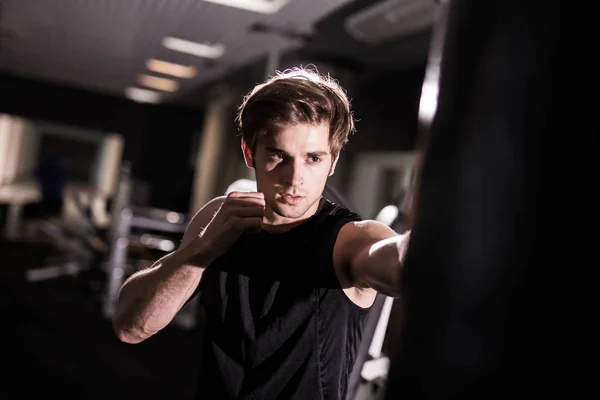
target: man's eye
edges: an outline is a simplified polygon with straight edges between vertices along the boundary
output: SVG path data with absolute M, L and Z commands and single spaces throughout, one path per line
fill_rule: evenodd
M 316 156 L 312 156 L 314 157 L 310 157 L 310 161 L 313 163 L 317 163 L 321 161 L 321 158 Z
M 284 155 L 280 153 L 272 153 L 270 156 L 271 158 L 276 160 L 280 160 L 284 158 Z

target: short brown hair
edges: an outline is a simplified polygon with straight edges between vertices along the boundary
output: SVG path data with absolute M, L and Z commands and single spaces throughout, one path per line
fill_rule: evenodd
M 318 124 L 325 123 L 329 125 L 329 134 L 330 150 L 333 157 L 337 157 L 343 147 L 348 141 L 349 135 L 354 132 L 354 118 L 346 92 L 334 79 L 314 71 L 303 68 L 294 68 L 280 72 L 263 83 L 256 86 L 244 99 L 238 110 L 237 118 L 239 130 L 246 145 L 254 152 L 258 137 L 263 134 L 275 133 L 286 126 L 302 123 Z

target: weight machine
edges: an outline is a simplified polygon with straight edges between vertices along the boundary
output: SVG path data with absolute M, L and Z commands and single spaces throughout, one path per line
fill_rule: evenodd
M 69 213 L 58 211 L 51 213 L 45 212 L 43 204 L 31 204 L 28 210 L 30 214 L 26 218 L 23 231 L 20 236 L 23 240 L 49 245 L 54 251 L 45 261 L 44 265 L 26 271 L 26 281 L 35 282 L 56 278 L 65 275 L 74 276 L 91 271 L 100 263 L 107 247 L 102 228 L 95 224 L 92 207 L 94 195 L 89 193 L 89 188 L 70 186 L 68 190 L 62 205 L 63 210 L 67 205 L 70 209 Z
M 124 163 L 121 169 L 118 183 L 118 187 L 111 211 L 113 217 L 108 234 L 108 245 L 109 249 L 104 266 L 107 277 L 106 284 L 106 289 L 102 303 L 102 310 L 105 317 L 110 319 L 114 314 L 119 291 L 121 286 L 129 275 L 140 269 L 148 267 L 163 255 L 176 249 L 190 219 L 182 213 L 163 209 L 136 206 L 132 204 L 133 186 L 132 173 L 130 164 Z M 191 301 L 179 311 L 173 322 L 186 329 L 193 328 L 196 324 L 195 302 Z

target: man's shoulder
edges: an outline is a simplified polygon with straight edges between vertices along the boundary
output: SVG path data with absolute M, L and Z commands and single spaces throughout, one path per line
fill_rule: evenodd
M 355 221 L 348 221 L 341 228 L 336 241 L 336 247 L 343 251 L 343 252 L 352 254 L 365 246 L 370 245 L 374 243 L 397 235 L 398 234 L 388 226 L 376 220 L 357 220 Z

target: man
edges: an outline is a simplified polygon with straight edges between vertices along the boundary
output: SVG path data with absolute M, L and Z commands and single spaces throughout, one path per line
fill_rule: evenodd
M 355 126 L 346 93 L 335 81 L 314 72 L 293 68 L 252 89 L 241 106 L 238 115 L 242 150 L 247 166 L 255 171 L 258 192 L 233 192 L 210 201 L 194 216 L 177 250 L 157 261 L 151 268 L 134 274 L 123 285 L 113 323 L 116 334 L 125 343 L 138 343 L 152 336 L 168 325 L 183 305 L 197 292 L 207 313 L 197 398 L 245 399 L 344 399 L 361 336 L 362 326 L 378 291 L 389 296 L 399 297 L 401 262 L 409 236 L 399 236 L 386 225 L 373 221 L 361 221 L 358 215 L 321 197 L 327 178 L 333 174 L 341 150 Z

